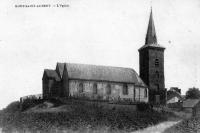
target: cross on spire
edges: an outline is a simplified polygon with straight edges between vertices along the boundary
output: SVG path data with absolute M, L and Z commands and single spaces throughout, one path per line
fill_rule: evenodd
M 155 28 L 154 23 L 152 11 L 152 6 L 151 9 L 149 21 L 148 27 L 147 31 L 145 44 L 147 45 L 148 44 L 157 44 L 157 40 Z

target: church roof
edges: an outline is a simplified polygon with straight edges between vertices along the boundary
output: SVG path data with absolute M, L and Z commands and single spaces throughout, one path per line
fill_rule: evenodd
M 57 80 L 55 81 L 60 81 L 61 80 L 59 76 L 58 77 L 58 73 L 54 70 L 49 69 L 45 69 L 44 72 L 43 79 L 45 75 L 47 78 L 51 78 Z
M 61 79 L 63 75 L 64 67 L 65 63 L 57 63 L 56 68 L 56 70 L 58 74 L 60 77 Z
M 94 65 L 82 64 L 66 63 L 66 67 L 68 74 L 68 78 L 71 79 L 76 79 L 91 80 L 104 81 L 117 82 L 128 83 L 132 83 L 139 86 L 146 86 L 139 76 L 138 75 L 133 69 L 129 68 L 116 67 L 106 66 L 100 66 Z
M 157 39 L 155 27 L 153 18 L 152 9 L 151 10 L 149 21 L 148 27 L 147 31 L 145 44 L 157 44 Z
M 140 48 L 139 50 L 140 50 L 147 47 L 158 48 L 165 49 L 164 47 L 157 43 L 157 39 L 155 27 L 153 17 L 152 9 L 151 9 L 149 21 L 147 31 L 145 42 L 145 45 Z

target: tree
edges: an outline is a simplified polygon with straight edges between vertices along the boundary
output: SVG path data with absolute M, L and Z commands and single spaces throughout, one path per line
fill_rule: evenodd
M 200 92 L 199 88 L 198 88 L 192 87 L 194 88 L 189 88 L 187 92 L 186 93 L 186 99 L 199 99 L 200 97 Z

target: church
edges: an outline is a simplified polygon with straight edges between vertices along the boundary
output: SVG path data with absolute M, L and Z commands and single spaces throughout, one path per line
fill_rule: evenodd
M 54 69 L 45 69 L 43 75 L 42 81 L 43 85 L 43 98 L 46 99 L 57 97 L 68 98 L 72 97 L 79 98 L 85 98 L 90 100 L 115 101 L 130 101 L 134 103 L 143 102 L 148 102 L 154 104 L 166 104 L 166 92 L 164 79 L 164 52 L 165 48 L 157 43 L 157 38 L 153 19 L 152 10 L 151 10 L 147 32 L 146 36 L 145 45 L 139 49 L 139 76 L 133 68 L 127 68 L 107 66 L 92 65 L 86 64 L 64 63 L 57 63 L 56 68 Z

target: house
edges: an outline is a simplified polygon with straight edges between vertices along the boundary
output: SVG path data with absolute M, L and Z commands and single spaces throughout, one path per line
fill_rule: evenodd
M 183 102 L 183 106 L 182 104 L 183 111 L 190 113 L 192 113 L 193 116 L 200 116 L 200 99 L 188 99 L 184 101 Z
M 167 90 L 167 104 L 177 103 L 178 102 L 182 102 L 183 100 L 183 99 L 180 93 L 176 91 L 169 90 L 168 92 Z
M 176 91 L 169 89 L 171 90 L 167 91 L 167 106 L 170 108 L 181 110 L 182 106 L 182 103 L 183 99 L 180 93 L 178 92 L 180 91 Z

